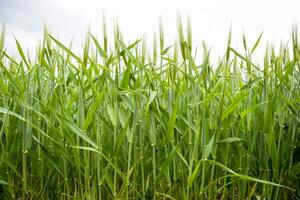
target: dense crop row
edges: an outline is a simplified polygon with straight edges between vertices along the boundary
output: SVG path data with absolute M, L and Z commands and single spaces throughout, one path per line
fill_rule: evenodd
M 154 41 L 153 53 L 148 52 L 144 41 L 140 40 L 126 45 L 117 26 L 111 46 L 104 28 L 102 39 L 98 40 L 95 36 L 88 35 L 81 56 L 77 55 L 45 31 L 44 40 L 38 49 L 34 59 L 28 58 L 16 39 L 19 54 L 15 57 L 7 54 L 5 49 L 3 32 L 0 39 L 0 199 L 122 199 L 299 199 L 300 147 L 300 49 L 297 39 L 297 32 L 294 28 L 290 46 L 282 46 L 276 51 L 269 46 L 266 51 L 264 62 L 259 64 L 252 62 L 252 55 L 259 43 L 261 36 L 254 44 L 248 45 L 244 37 L 245 52 L 240 53 L 230 47 L 231 36 L 228 37 L 228 47 L 223 59 L 211 64 L 209 51 L 204 44 L 201 63 L 196 63 L 194 57 L 195 53 L 189 23 L 186 35 L 179 20 L 178 27 L 178 40 L 173 46 L 167 47 L 164 43 L 164 35 L 161 27 L 158 42 Z

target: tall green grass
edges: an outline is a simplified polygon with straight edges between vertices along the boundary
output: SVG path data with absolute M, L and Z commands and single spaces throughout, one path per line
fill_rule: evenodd
M 278 50 L 267 46 L 263 63 L 258 64 L 252 61 L 253 54 L 260 42 L 261 34 L 254 44 L 249 44 L 244 36 L 244 52 L 238 52 L 231 47 L 231 32 L 229 35 L 227 49 L 222 59 L 218 61 L 210 61 L 210 51 L 204 43 L 200 63 L 195 62 L 196 46 L 193 42 L 190 21 L 184 29 L 180 18 L 178 24 L 178 40 L 171 46 L 166 46 L 162 27 L 151 48 L 147 48 L 145 40 L 137 40 L 129 44 L 125 43 L 119 28 L 115 26 L 114 36 L 107 34 L 105 22 L 102 36 L 87 34 L 85 44 L 80 55 L 75 54 L 70 48 L 45 31 L 43 42 L 39 46 L 33 59 L 26 55 L 17 39 L 16 44 L 18 55 L 9 55 L 4 44 L 4 28 L 0 40 L 0 199 L 242 199 L 299 199 L 300 179 L 300 50 L 296 27 L 292 30 L 291 42 L 289 46 L 282 45 Z M 146 49 L 153 49 L 152 54 Z

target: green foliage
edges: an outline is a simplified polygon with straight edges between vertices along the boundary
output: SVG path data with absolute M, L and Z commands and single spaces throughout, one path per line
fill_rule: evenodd
M 261 33 L 254 44 L 248 44 L 243 34 L 243 45 L 246 53 L 240 53 L 231 47 L 231 30 L 228 37 L 228 45 L 223 59 L 215 67 L 210 62 L 210 52 L 204 43 L 201 63 L 195 62 L 191 26 L 188 20 L 186 33 L 183 27 L 183 23 L 179 17 L 178 26 L 178 40 L 172 45 L 166 47 L 163 27 L 160 22 L 159 38 L 153 42 L 153 55 L 148 54 L 145 41 L 137 40 L 130 44 L 125 43 L 118 25 L 115 25 L 114 40 L 110 43 L 104 20 L 102 39 L 88 33 L 81 56 L 77 54 L 46 31 L 43 42 L 37 51 L 35 59 L 31 60 L 22 49 L 20 42 L 16 38 L 17 56 L 11 56 L 6 53 L 4 41 L 5 32 L 3 27 L 0 37 L 0 199 L 183 199 L 300 199 L 300 74 L 299 47 L 296 27 L 292 33 L 292 47 L 282 46 L 277 53 L 273 48 L 266 48 L 264 63 L 255 65 L 250 55 L 257 49 L 262 38 Z

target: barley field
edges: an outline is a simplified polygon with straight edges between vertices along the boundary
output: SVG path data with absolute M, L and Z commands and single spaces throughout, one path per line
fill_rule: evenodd
M 194 199 L 281 200 L 300 199 L 300 47 L 297 28 L 292 28 L 289 43 L 276 48 L 271 46 L 265 47 L 264 62 L 256 62 L 251 58 L 262 40 L 263 34 L 259 34 L 255 43 L 248 43 L 245 36 L 242 42 L 245 51 L 238 51 L 231 47 L 231 32 L 229 31 L 226 50 L 219 60 L 210 60 L 210 48 L 203 43 L 201 56 L 196 50 L 196 44 L 193 43 L 190 23 L 183 27 L 181 20 L 178 20 L 178 39 L 172 44 L 165 44 L 163 26 L 150 48 L 144 39 L 138 39 L 130 43 L 125 42 L 119 27 L 115 26 L 113 35 L 107 35 L 105 22 L 102 28 L 103 35 L 87 34 L 84 46 L 79 54 L 75 53 L 68 44 L 64 44 L 46 30 L 42 42 L 30 56 L 22 47 L 22 41 L 16 40 L 17 54 L 8 54 L 5 42 L 5 28 L 1 28 L 0 45 L 0 199 L 170 199 Z M 200 61 L 194 59 L 196 55 L 201 57 Z

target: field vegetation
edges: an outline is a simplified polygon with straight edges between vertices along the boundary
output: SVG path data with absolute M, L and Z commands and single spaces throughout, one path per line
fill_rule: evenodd
M 107 35 L 105 22 L 102 28 L 103 34 L 98 37 L 88 32 L 82 54 L 76 54 L 69 45 L 63 43 L 45 30 L 43 40 L 36 50 L 34 58 L 30 57 L 23 49 L 20 41 L 16 39 L 17 55 L 9 55 L 4 44 L 5 31 L 3 27 L 0 39 L 0 199 L 233 199 L 246 200 L 300 199 L 300 49 L 297 29 L 293 28 L 290 42 L 276 49 L 271 46 L 266 47 L 264 61 L 260 63 L 253 62 L 253 55 L 262 39 L 262 33 L 253 44 L 248 43 L 245 36 L 242 42 L 245 51 L 239 52 L 231 47 L 231 33 L 229 32 L 226 51 L 221 59 L 210 61 L 210 49 L 203 43 L 200 61 L 196 61 L 195 56 L 199 54 L 192 40 L 191 26 L 188 21 L 186 29 L 179 18 L 178 25 L 178 38 L 171 47 L 165 44 L 163 25 L 153 42 L 153 47 L 148 48 L 144 39 L 139 39 L 128 44 L 123 38 L 118 26 L 114 26 L 114 35 Z

